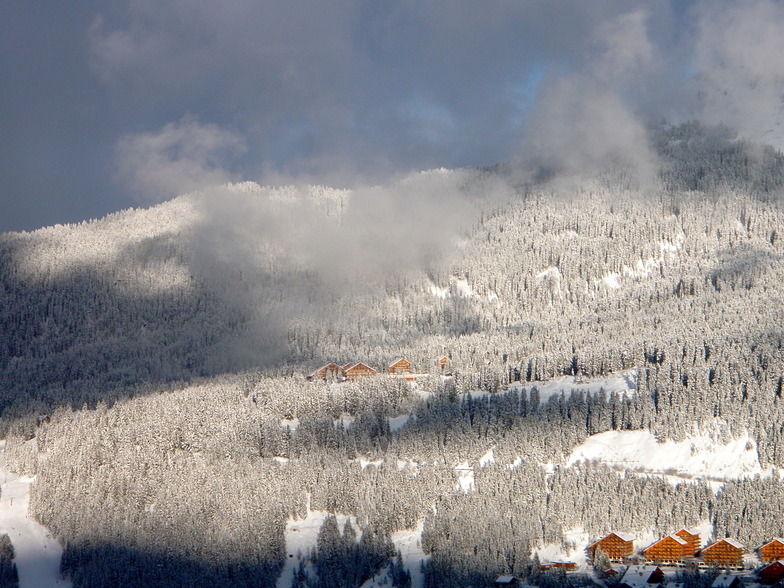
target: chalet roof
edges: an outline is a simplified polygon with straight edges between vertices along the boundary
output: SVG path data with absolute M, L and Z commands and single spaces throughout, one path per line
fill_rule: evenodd
M 348 364 L 347 367 L 344 367 L 344 371 L 348 371 L 352 369 L 360 367 L 360 366 L 366 368 L 375 372 L 377 370 L 375 370 L 366 364 L 362 362 L 357 362 L 352 364 Z
M 309 377 L 313 377 L 317 375 L 323 370 L 328 369 L 334 367 L 334 368 L 343 369 L 339 365 L 333 362 L 328 362 L 330 363 L 325 364 L 317 369 L 308 376 Z
M 591 547 L 596 546 L 602 541 L 613 535 L 617 536 L 619 538 L 623 541 L 628 542 L 634 541 L 635 538 L 632 534 L 616 532 L 612 532 L 602 537 L 590 545 L 588 546 Z
M 622 578 L 620 583 L 629 587 L 630 588 L 649 588 L 649 580 L 654 572 L 659 569 L 657 566 L 643 565 L 630 565 L 627 569 Z
M 688 542 L 683 539 L 675 534 L 672 534 L 656 541 L 642 551 L 646 551 L 668 539 L 674 540 L 675 541 L 682 546 L 688 545 Z
M 760 547 L 760 549 L 761 549 L 770 545 L 777 542 L 778 543 L 782 545 L 784 545 L 784 539 L 776 537 L 775 537 L 768 542 Z
M 716 578 L 712 584 L 712 588 L 729 588 L 737 579 L 737 575 L 730 573 L 723 573 L 716 577 Z
M 388 367 L 393 367 L 399 363 L 402 362 L 411 363 L 404 359 L 406 358 L 398 357 L 391 363 L 390 363 Z
M 720 543 L 725 542 L 734 547 L 741 550 L 745 548 L 741 543 L 736 540 L 732 538 L 723 538 L 704 548 L 703 551 L 708 551 Z
M 496 584 L 509 584 L 513 583 L 516 579 L 514 576 L 510 575 L 503 575 L 498 577 L 495 581 Z

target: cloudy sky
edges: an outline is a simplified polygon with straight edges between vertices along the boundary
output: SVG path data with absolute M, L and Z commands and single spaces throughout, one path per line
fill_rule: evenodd
M 0 230 L 22 230 L 98 217 L 131 206 L 145 206 L 206 185 L 243 179 L 272 184 L 307 182 L 343 187 L 382 182 L 417 169 L 489 164 L 531 155 L 560 158 L 568 166 L 582 167 L 610 153 L 635 153 L 645 158 L 645 124 L 664 118 L 676 122 L 693 118 L 732 125 L 745 136 L 778 144 L 784 134 L 780 128 L 784 73 L 784 4 L 772 0 L 689 2 L 681 0 L 470 1 L 336 0 L 330 2 L 246 0 L 109 0 L 54 3 L 46 0 L 4 0 L 0 5 L 0 204 Z

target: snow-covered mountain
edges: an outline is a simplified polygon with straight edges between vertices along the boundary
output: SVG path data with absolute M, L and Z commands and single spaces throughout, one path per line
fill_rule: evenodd
M 533 554 L 614 530 L 648 536 L 669 534 L 682 526 L 705 525 L 753 546 L 784 531 L 772 509 L 784 496 L 778 468 L 784 467 L 782 428 L 784 231 L 784 158 L 779 152 L 734 139 L 726 130 L 689 125 L 654 130 L 658 176 L 644 184 L 620 168 L 570 179 L 513 164 L 488 169 L 436 170 L 414 175 L 389 186 L 342 191 L 314 186 L 274 188 L 245 183 L 182 196 L 149 209 L 124 211 L 99 220 L 0 236 L 0 424 L 7 439 L 5 458 L 13 471 L 34 475 L 29 510 L 64 545 L 62 571 L 76 586 L 93 583 L 229 585 L 323 582 L 336 578 L 405 584 L 407 577 L 433 585 L 486 584 L 499 574 L 531 574 Z M 329 362 L 368 364 L 380 375 L 348 382 L 306 381 L 305 375 Z M 389 375 L 386 366 L 401 356 L 411 363 L 416 382 Z

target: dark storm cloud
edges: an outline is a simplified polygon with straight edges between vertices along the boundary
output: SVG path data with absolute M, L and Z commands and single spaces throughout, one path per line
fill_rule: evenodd
M 734 16 L 721 17 L 714 3 L 614 1 L 381 2 L 338 0 L 329 3 L 234 0 L 130 0 L 60 4 L 11 0 L 0 5 L 0 71 L 2 75 L 0 156 L 3 208 L 0 230 L 28 228 L 96 216 L 130 205 L 143 192 L 142 203 L 169 197 L 173 191 L 191 189 L 200 182 L 241 178 L 265 182 L 304 181 L 340 185 L 383 181 L 413 169 L 497 163 L 532 148 L 555 154 L 574 144 L 596 143 L 598 152 L 624 150 L 639 139 L 639 130 L 650 117 L 687 118 L 702 114 L 708 119 L 741 124 L 750 112 L 772 117 L 779 85 L 777 32 L 782 4 L 769 1 L 742 3 L 751 10 L 725 6 Z M 588 151 L 565 150 L 573 165 L 585 165 Z

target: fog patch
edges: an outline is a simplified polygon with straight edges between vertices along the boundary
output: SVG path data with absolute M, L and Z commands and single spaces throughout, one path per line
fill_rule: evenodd
M 771 144 L 779 149 L 784 148 L 784 64 L 781 58 L 784 53 L 784 6 L 780 3 L 764 0 L 755 0 L 738 4 L 730 2 L 704 3 L 700 6 L 694 56 L 694 67 L 697 73 L 700 103 L 700 119 L 707 124 L 724 124 L 737 130 L 742 137 Z
M 243 151 L 243 141 L 238 135 L 213 124 L 203 124 L 194 118 L 186 117 L 179 121 L 167 124 L 160 131 L 129 134 L 120 139 L 116 146 L 116 167 L 115 180 L 142 202 L 146 204 L 160 202 L 181 194 L 211 186 L 224 184 L 234 178 L 225 168 L 227 157 Z
M 537 102 L 530 116 L 527 131 L 523 141 L 522 159 L 539 163 L 542 168 L 550 171 L 545 175 L 586 176 L 610 169 L 629 168 L 640 183 L 646 183 L 654 177 L 657 162 L 648 142 L 646 116 L 635 107 L 651 72 L 655 73 L 659 65 L 658 52 L 648 36 L 646 11 L 637 10 L 623 15 L 598 27 L 593 36 L 592 48 L 581 68 L 544 79 Z

